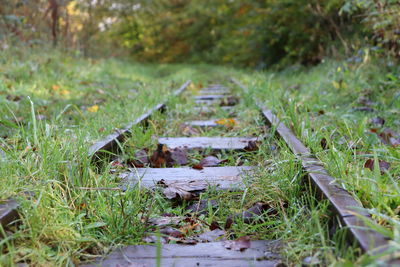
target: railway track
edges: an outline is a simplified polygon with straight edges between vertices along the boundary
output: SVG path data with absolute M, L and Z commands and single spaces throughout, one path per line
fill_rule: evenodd
M 88 152 L 94 164 L 101 164 L 108 159 L 118 163 L 118 156 L 124 148 L 124 143 L 135 137 L 132 133 L 131 129 L 140 125 L 149 127 L 149 122 L 155 113 L 164 112 L 164 122 L 159 125 L 165 129 L 164 134 L 156 139 L 157 147 L 153 152 L 145 148 L 135 155 L 135 162 L 126 165 L 127 169 L 116 174 L 121 179 L 121 190 L 130 190 L 136 187 L 141 187 L 147 190 L 161 192 L 164 198 L 183 208 L 191 207 L 184 218 L 169 214 L 159 214 L 159 218 L 146 218 L 143 223 L 148 224 L 152 230 L 143 238 L 144 245 L 135 245 L 118 248 L 97 261 L 82 266 L 221 266 L 228 264 L 232 266 L 284 266 L 285 261 L 280 252 L 284 245 L 281 240 L 269 240 L 257 239 L 257 233 L 239 236 L 232 231 L 232 224 L 239 223 L 255 224 L 263 221 L 263 216 L 271 216 L 274 212 L 273 206 L 261 199 L 236 215 L 227 217 L 224 225 L 204 222 L 205 218 L 214 208 L 221 208 L 211 200 L 202 198 L 203 194 L 207 195 L 209 191 L 227 192 L 241 196 L 246 193 L 252 183 L 259 175 L 258 170 L 263 168 L 264 159 L 260 159 L 259 164 L 255 164 L 254 155 L 263 146 L 271 146 L 270 142 L 277 135 L 296 156 L 300 163 L 309 183 L 316 189 L 318 197 L 328 200 L 333 213 L 332 222 L 336 224 L 336 228 L 347 228 L 349 242 L 356 242 L 365 253 L 378 254 L 389 250 L 389 242 L 380 234 L 367 227 L 366 221 L 372 220 L 370 214 L 360 211 L 362 206 L 327 173 L 323 166 L 290 130 L 266 107 L 259 103 L 253 106 L 258 114 L 254 120 L 244 122 L 254 114 L 240 117 L 249 103 L 239 103 L 243 100 L 234 95 L 240 90 L 248 95 L 248 89 L 235 80 L 227 85 L 209 85 L 190 97 L 186 104 L 181 109 L 190 111 L 180 116 L 184 119 L 177 124 L 166 102 L 158 104 L 133 122 L 93 145 Z M 11 200 L 0 207 L 0 220 L 4 227 L 18 218 L 18 204 Z M 186 93 L 190 80 L 173 93 L 176 97 Z M 390 259 L 387 263 L 394 264 L 400 263 L 395 259 Z M 182 227 L 186 231 L 187 227 L 191 229 L 182 234 Z

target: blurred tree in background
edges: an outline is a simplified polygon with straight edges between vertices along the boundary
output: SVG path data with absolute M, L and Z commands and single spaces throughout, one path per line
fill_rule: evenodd
M 139 61 L 148 62 L 205 62 L 219 64 L 231 64 L 255 67 L 265 67 L 278 63 L 282 65 L 296 63 L 315 64 L 321 61 L 325 55 L 338 54 L 337 50 L 348 53 L 355 48 L 352 42 L 355 36 L 379 46 L 385 47 L 392 53 L 399 55 L 400 18 L 399 1 L 385 0 L 193 0 L 0 0 L 0 48 L 20 44 L 37 45 L 48 44 L 75 51 L 79 51 L 85 55 L 128 55 Z

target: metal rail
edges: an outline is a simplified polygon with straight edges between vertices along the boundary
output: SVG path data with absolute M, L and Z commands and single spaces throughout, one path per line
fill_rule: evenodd
M 136 120 L 127 124 L 124 128 L 116 130 L 115 132 L 107 136 L 103 139 L 99 141 L 92 145 L 89 149 L 88 155 L 93 159 L 97 159 L 101 158 L 100 154 L 101 154 L 105 151 L 112 152 L 118 149 L 118 144 L 124 140 L 131 135 L 130 129 L 134 126 L 144 122 L 148 120 L 154 112 L 164 109 L 168 101 L 169 100 L 165 100 L 165 101 L 156 105 L 136 119 Z M 188 80 L 179 88 L 171 94 L 176 97 L 183 93 L 191 82 L 192 81 Z
M 300 161 L 304 170 L 307 174 L 312 184 L 320 194 L 322 196 L 329 201 L 334 212 L 339 218 L 342 223 L 348 228 L 352 238 L 358 243 L 363 252 L 374 255 L 381 254 L 392 254 L 392 250 L 390 246 L 389 241 L 386 237 L 374 230 L 368 227 L 367 221 L 372 221 L 371 215 L 367 211 L 362 211 L 363 207 L 359 202 L 355 200 L 351 194 L 334 181 L 338 180 L 329 175 L 327 171 L 323 168 L 323 163 L 313 156 L 311 152 L 294 134 L 291 130 L 287 127 L 263 104 L 257 103 L 266 122 L 275 129 L 277 136 L 284 140 L 287 145 Z M 231 81 L 248 93 L 249 89 L 232 77 Z M 400 264 L 400 259 L 390 260 L 390 264 Z
M 88 155 L 93 158 L 99 158 L 101 153 L 104 151 L 112 151 L 118 147 L 118 142 L 122 141 L 131 134 L 130 129 L 137 124 L 142 123 L 149 119 L 154 112 L 161 110 L 165 107 L 168 100 L 165 101 L 156 105 L 152 108 L 143 114 L 133 122 L 128 123 L 128 125 L 122 129 L 117 130 L 116 132 L 107 136 L 103 139 L 90 147 Z M 19 219 L 18 209 L 19 205 L 14 199 L 9 199 L 0 204 L 0 224 L 4 229 L 11 223 Z M 183 93 L 191 82 L 192 81 L 188 80 L 182 86 L 175 90 L 172 94 L 175 97 Z

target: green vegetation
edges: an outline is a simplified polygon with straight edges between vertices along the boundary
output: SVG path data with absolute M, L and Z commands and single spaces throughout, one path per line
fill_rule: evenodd
M 376 223 L 373 227 L 394 241 L 397 247 L 400 240 L 395 235 L 399 230 L 399 189 L 398 180 L 400 176 L 400 156 L 399 152 L 400 128 L 398 119 L 400 107 L 400 93 L 398 89 L 400 84 L 399 69 L 392 67 L 391 61 L 382 61 L 378 63 L 375 59 L 369 59 L 369 55 L 365 53 L 364 60 L 360 63 L 337 61 L 328 61 L 312 69 L 305 69 L 299 66 L 277 73 L 251 75 L 247 76 L 247 84 L 257 98 L 264 99 L 265 103 L 275 111 L 278 115 L 303 141 L 324 164 L 329 173 L 336 178 L 338 182 L 366 207 L 374 216 Z
M 377 135 L 385 130 L 380 126 L 370 124 L 371 119 L 379 116 L 385 119 L 384 127 L 399 133 L 399 127 L 397 119 L 399 107 L 397 70 L 390 66 L 390 61 L 378 63 L 373 55 L 366 53 L 360 62 L 328 61 L 312 69 L 296 66 L 278 73 L 252 73 L 208 66 L 160 65 L 137 65 L 112 59 L 86 60 L 54 51 L 50 55 L 35 51 L 29 55 L 17 50 L 13 55 L 4 53 L 1 60 L 4 73 L 1 85 L 1 148 L 6 154 L 0 166 L 2 199 L 13 196 L 23 205 L 21 225 L 8 230 L 8 237 L 1 242 L 2 249 L 1 264 L 7 266 L 19 262 L 28 262 L 42 267 L 49 264 L 66 265 L 90 259 L 120 244 L 139 244 L 147 229 L 140 218 L 167 212 L 183 216 L 184 211 L 175 207 L 159 193 L 136 188 L 126 192 L 115 190 L 88 190 L 84 188 L 115 188 L 119 182 L 110 171 L 113 165 L 106 165 L 102 172 L 96 172 L 87 157 L 88 147 L 95 141 L 142 114 L 144 109 L 168 97 L 158 91 L 170 92 L 190 77 L 194 82 L 189 91 L 193 94 L 203 81 L 224 80 L 233 75 L 247 84 L 250 89 L 251 95 L 242 94 L 238 115 L 239 126 L 236 131 L 227 132 L 230 136 L 256 133 L 252 127 L 248 127 L 253 120 L 258 125 L 262 122 L 256 117 L 252 96 L 262 99 L 290 126 L 324 163 L 331 174 L 367 208 L 373 212 L 380 231 L 399 242 L 395 234 L 398 230 L 398 193 L 399 161 L 398 148 L 383 144 Z M 246 156 L 245 165 L 260 164 L 262 168 L 246 193 L 224 195 L 213 190 L 201 197 L 205 199 L 218 199 L 221 207 L 204 220 L 208 222 L 215 220 L 221 223 L 231 214 L 247 208 L 257 201 L 269 202 L 277 211 L 277 215 L 264 217 L 262 224 L 236 224 L 233 229 L 238 236 L 257 233 L 259 238 L 280 238 L 289 246 L 283 251 L 289 262 L 300 262 L 305 256 L 314 256 L 327 263 L 342 263 L 356 260 L 357 249 L 347 250 L 343 244 L 343 231 L 339 231 L 334 239 L 329 239 L 327 203 L 317 201 L 306 193 L 301 185 L 302 173 L 297 162 L 284 145 L 276 142 L 277 153 L 270 150 L 272 140 L 268 138 L 254 156 Z M 178 100 L 170 103 L 178 108 L 176 113 L 155 116 L 153 126 L 143 134 L 134 129 L 134 139 L 127 141 L 127 153 L 132 155 L 137 148 L 154 145 L 151 134 L 162 135 L 163 125 L 172 119 L 195 118 L 191 112 Z M 363 166 L 368 158 L 390 162 L 390 168 L 381 173 L 377 167 L 373 172 Z M 168 135 L 179 135 L 179 124 L 167 129 Z M 204 130 L 206 135 L 225 133 L 223 126 L 218 130 Z M 373 108 L 374 112 L 355 111 L 356 107 Z M 232 164 L 236 155 L 221 154 Z M 201 155 L 193 155 L 193 164 L 201 159 Z M 372 260 L 364 257 L 357 260 L 361 263 Z M 326 147 L 320 147 L 322 138 L 326 139 Z M 267 162 L 258 162 L 258 158 L 266 158 Z M 220 116 L 227 116 L 227 112 L 219 111 Z
M 221 127 L 199 130 L 194 136 L 262 136 L 266 138 L 256 153 L 218 153 L 225 165 L 256 165 L 260 167 L 254 179 L 248 181 L 249 189 L 243 192 L 218 192 L 212 189 L 199 198 L 218 201 L 220 207 L 199 218 L 209 224 L 214 221 L 223 224 L 228 216 L 246 209 L 259 200 L 270 205 L 275 213 L 261 216 L 259 223 L 246 224 L 240 221 L 233 226 L 230 238 L 251 235 L 255 238 L 280 239 L 286 246 L 282 252 L 288 263 L 299 264 L 308 256 L 318 259 L 322 265 L 379 265 L 385 256 L 360 255 L 358 247 L 344 244 L 344 228 L 331 237 L 328 202 L 317 200 L 306 185 L 299 162 L 286 146 L 265 129 L 254 105 L 254 98 L 262 101 L 282 119 L 324 164 L 329 173 L 373 215 L 375 229 L 391 239 L 392 248 L 399 249 L 400 179 L 400 92 L 399 59 L 400 9 L 399 1 L 387 0 L 189 0 L 112 0 L 38 0 L 34 1 L 0 0 L 0 201 L 14 197 L 21 205 L 21 223 L 0 231 L 0 266 L 11 266 L 22 263 L 38 266 L 71 266 L 106 253 L 116 246 L 142 243 L 148 227 L 145 220 L 166 213 L 182 217 L 186 211 L 165 198 L 162 192 L 135 187 L 126 192 L 119 190 L 120 180 L 116 174 L 126 169 L 128 160 L 143 148 L 154 150 L 157 146 L 154 136 L 181 136 L 183 121 L 210 118 L 191 109 L 194 103 L 186 98 L 174 98 L 169 94 L 190 79 L 189 95 L 211 83 L 228 84 L 232 75 L 250 88 L 248 93 L 234 87 L 241 100 L 234 115 L 217 107 L 214 119 L 222 119 Z M 139 126 L 132 129 L 132 137 L 120 146 L 122 154 L 96 166 L 88 156 L 88 148 L 98 140 L 131 122 L 156 104 L 168 100 L 170 108 L 166 114 L 155 114 L 145 131 Z M 200 153 L 192 153 L 189 163 L 196 164 L 205 156 Z
M 240 0 L 160 0 L 156 2 L 144 0 L 129 1 L 125 0 L 102 1 L 80 0 L 39 0 L 34 3 L 22 2 L 18 0 L 1 0 L 7 3 L 0 5 L 0 47 L 10 47 L 21 42 L 33 46 L 41 46 L 47 43 L 52 43 L 68 50 L 77 50 L 86 55 L 129 55 L 137 61 L 172 63 L 180 62 L 230 64 L 263 68 L 276 64 L 281 67 L 291 63 L 318 64 L 326 55 L 337 56 L 344 53 L 348 56 L 367 45 L 385 48 L 390 54 L 398 56 L 400 52 L 398 40 L 400 28 L 398 1 L 382 0 L 265 0 L 244 1 Z M 43 17 L 34 15 L 42 12 L 47 10 Z

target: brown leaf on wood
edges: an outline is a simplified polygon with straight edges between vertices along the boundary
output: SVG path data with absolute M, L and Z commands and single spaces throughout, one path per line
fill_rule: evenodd
M 378 160 L 378 163 L 381 174 L 384 174 L 385 172 L 385 171 L 389 170 L 390 166 L 390 163 L 382 160 Z M 373 159 L 369 159 L 364 163 L 364 167 L 370 169 L 372 171 L 374 171 L 375 167 L 375 161 Z
M 265 211 L 270 210 L 272 209 L 269 204 L 261 202 L 256 202 L 252 207 L 245 211 L 240 215 L 239 215 L 243 220 L 246 223 L 250 223 L 264 213 Z
M 111 166 L 114 167 L 125 167 L 122 163 L 122 162 L 118 160 L 115 160 L 111 162 Z
M 230 224 L 231 226 L 236 220 L 241 219 L 242 219 L 244 223 L 250 223 L 257 219 L 261 215 L 265 212 L 268 211 L 268 215 L 272 215 L 276 213 L 270 205 L 266 203 L 260 202 L 256 202 L 253 206 L 246 210 L 241 213 L 239 213 L 229 216 L 227 220 L 226 221 L 225 227 Z
M 222 161 L 217 158 L 218 157 L 212 156 L 208 156 L 204 158 L 200 161 L 200 163 L 199 164 L 204 167 L 214 167 L 219 165 Z
M 192 204 L 186 208 L 187 211 L 192 213 L 205 214 L 208 212 L 209 205 L 213 208 L 217 207 L 217 201 L 213 200 L 210 200 L 204 199 Z
M 173 159 L 171 158 L 171 154 L 170 152 L 165 145 L 162 144 L 158 144 L 157 148 L 152 155 L 150 159 L 150 163 L 151 167 L 155 168 L 170 167 L 172 166 Z
M 149 158 L 147 153 L 147 149 L 142 149 L 134 153 L 134 158 L 133 160 L 129 160 L 128 163 L 129 164 L 134 167 L 141 168 L 150 163 Z
M 19 102 L 22 98 L 21 96 L 13 95 L 8 95 L 7 94 L 6 99 L 13 102 Z
M 218 222 L 214 221 L 210 224 L 209 229 L 212 231 L 216 229 L 221 229 L 221 228 Z
M 165 196 L 169 199 L 173 199 L 192 200 L 197 199 L 200 193 L 204 191 L 208 186 L 208 183 L 204 181 L 167 181 L 161 180 L 160 182 L 166 186 L 166 187 L 163 192 Z
M 190 223 L 183 226 L 179 229 L 181 233 L 182 232 L 185 236 L 186 235 L 191 232 L 197 228 L 198 228 L 199 224 L 200 223 L 194 222 L 192 223 Z
M 200 133 L 197 129 L 192 127 L 192 126 L 185 124 L 181 124 L 180 128 L 180 132 L 181 131 L 183 135 L 187 136 L 198 135 Z
M 225 238 L 222 237 L 227 233 L 223 230 L 219 229 L 214 229 L 214 230 L 206 232 L 201 234 L 196 237 L 196 240 L 198 240 L 201 242 L 212 242 L 221 241 L 225 239 Z
M 232 250 L 239 251 L 243 251 L 251 247 L 250 237 L 248 236 L 243 236 L 235 240 L 231 240 L 225 241 L 224 246 L 226 248 Z
M 176 148 L 171 151 L 170 150 L 171 159 L 173 160 L 172 164 L 181 165 L 179 166 L 185 165 L 188 163 L 188 159 L 187 150 L 182 148 Z
M 233 96 L 230 96 L 224 99 L 220 102 L 220 106 L 233 106 L 239 103 L 239 99 L 238 98 Z
M 202 165 L 200 164 L 195 164 L 191 167 L 194 169 L 200 170 L 204 169 Z
M 152 225 L 157 226 L 176 225 L 183 221 L 184 218 L 179 216 L 161 216 L 163 217 L 151 218 L 147 221 Z
M 400 135 L 391 129 L 389 128 L 384 128 L 382 132 L 378 134 L 378 136 L 382 143 L 395 147 L 400 145 Z
M 371 124 L 372 124 L 376 126 L 381 127 L 385 124 L 385 120 L 383 118 L 379 117 L 376 117 L 371 119 Z
M 328 147 L 327 141 L 326 138 L 322 138 L 320 144 L 322 148 L 322 149 L 326 150 Z
M 227 230 L 231 228 L 233 224 L 233 220 L 231 216 L 229 216 L 226 221 L 225 224 L 224 229 Z
M 391 146 L 395 147 L 400 146 L 400 138 L 391 137 L 389 140 L 391 145 Z
M 199 242 L 197 240 L 184 238 L 175 238 L 171 236 L 167 238 L 169 239 L 167 240 L 173 241 L 179 244 L 191 245 L 195 245 Z
M 156 151 L 154 152 L 150 158 L 150 165 L 154 168 L 171 167 L 174 165 L 186 165 L 188 161 L 188 158 L 186 149 L 180 148 L 176 148 L 171 151 L 164 145 L 162 144 L 158 144 Z
M 233 128 L 236 124 L 236 120 L 233 118 L 225 118 L 221 119 L 215 121 L 216 124 L 224 126 L 228 128 Z
M 260 142 L 256 141 L 249 141 L 247 145 L 244 149 L 244 150 L 249 152 L 253 151 L 257 151 L 259 149 L 258 144 Z
M 141 239 L 143 240 L 142 241 L 146 243 L 157 243 L 158 241 L 158 237 L 155 235 L 147 235 Z M 165 238 L 161 236 L 159 239 L 160 243 L 162 244 L 166 244 L 167 242 L 166 238 Z
M 171 228 L 165 228 L 160 231 L 160 233 L 167 235 L 170 237 L 177 238 L 183 238 L 184 236 L 184 234 L 179 231 L 179 230 Z

